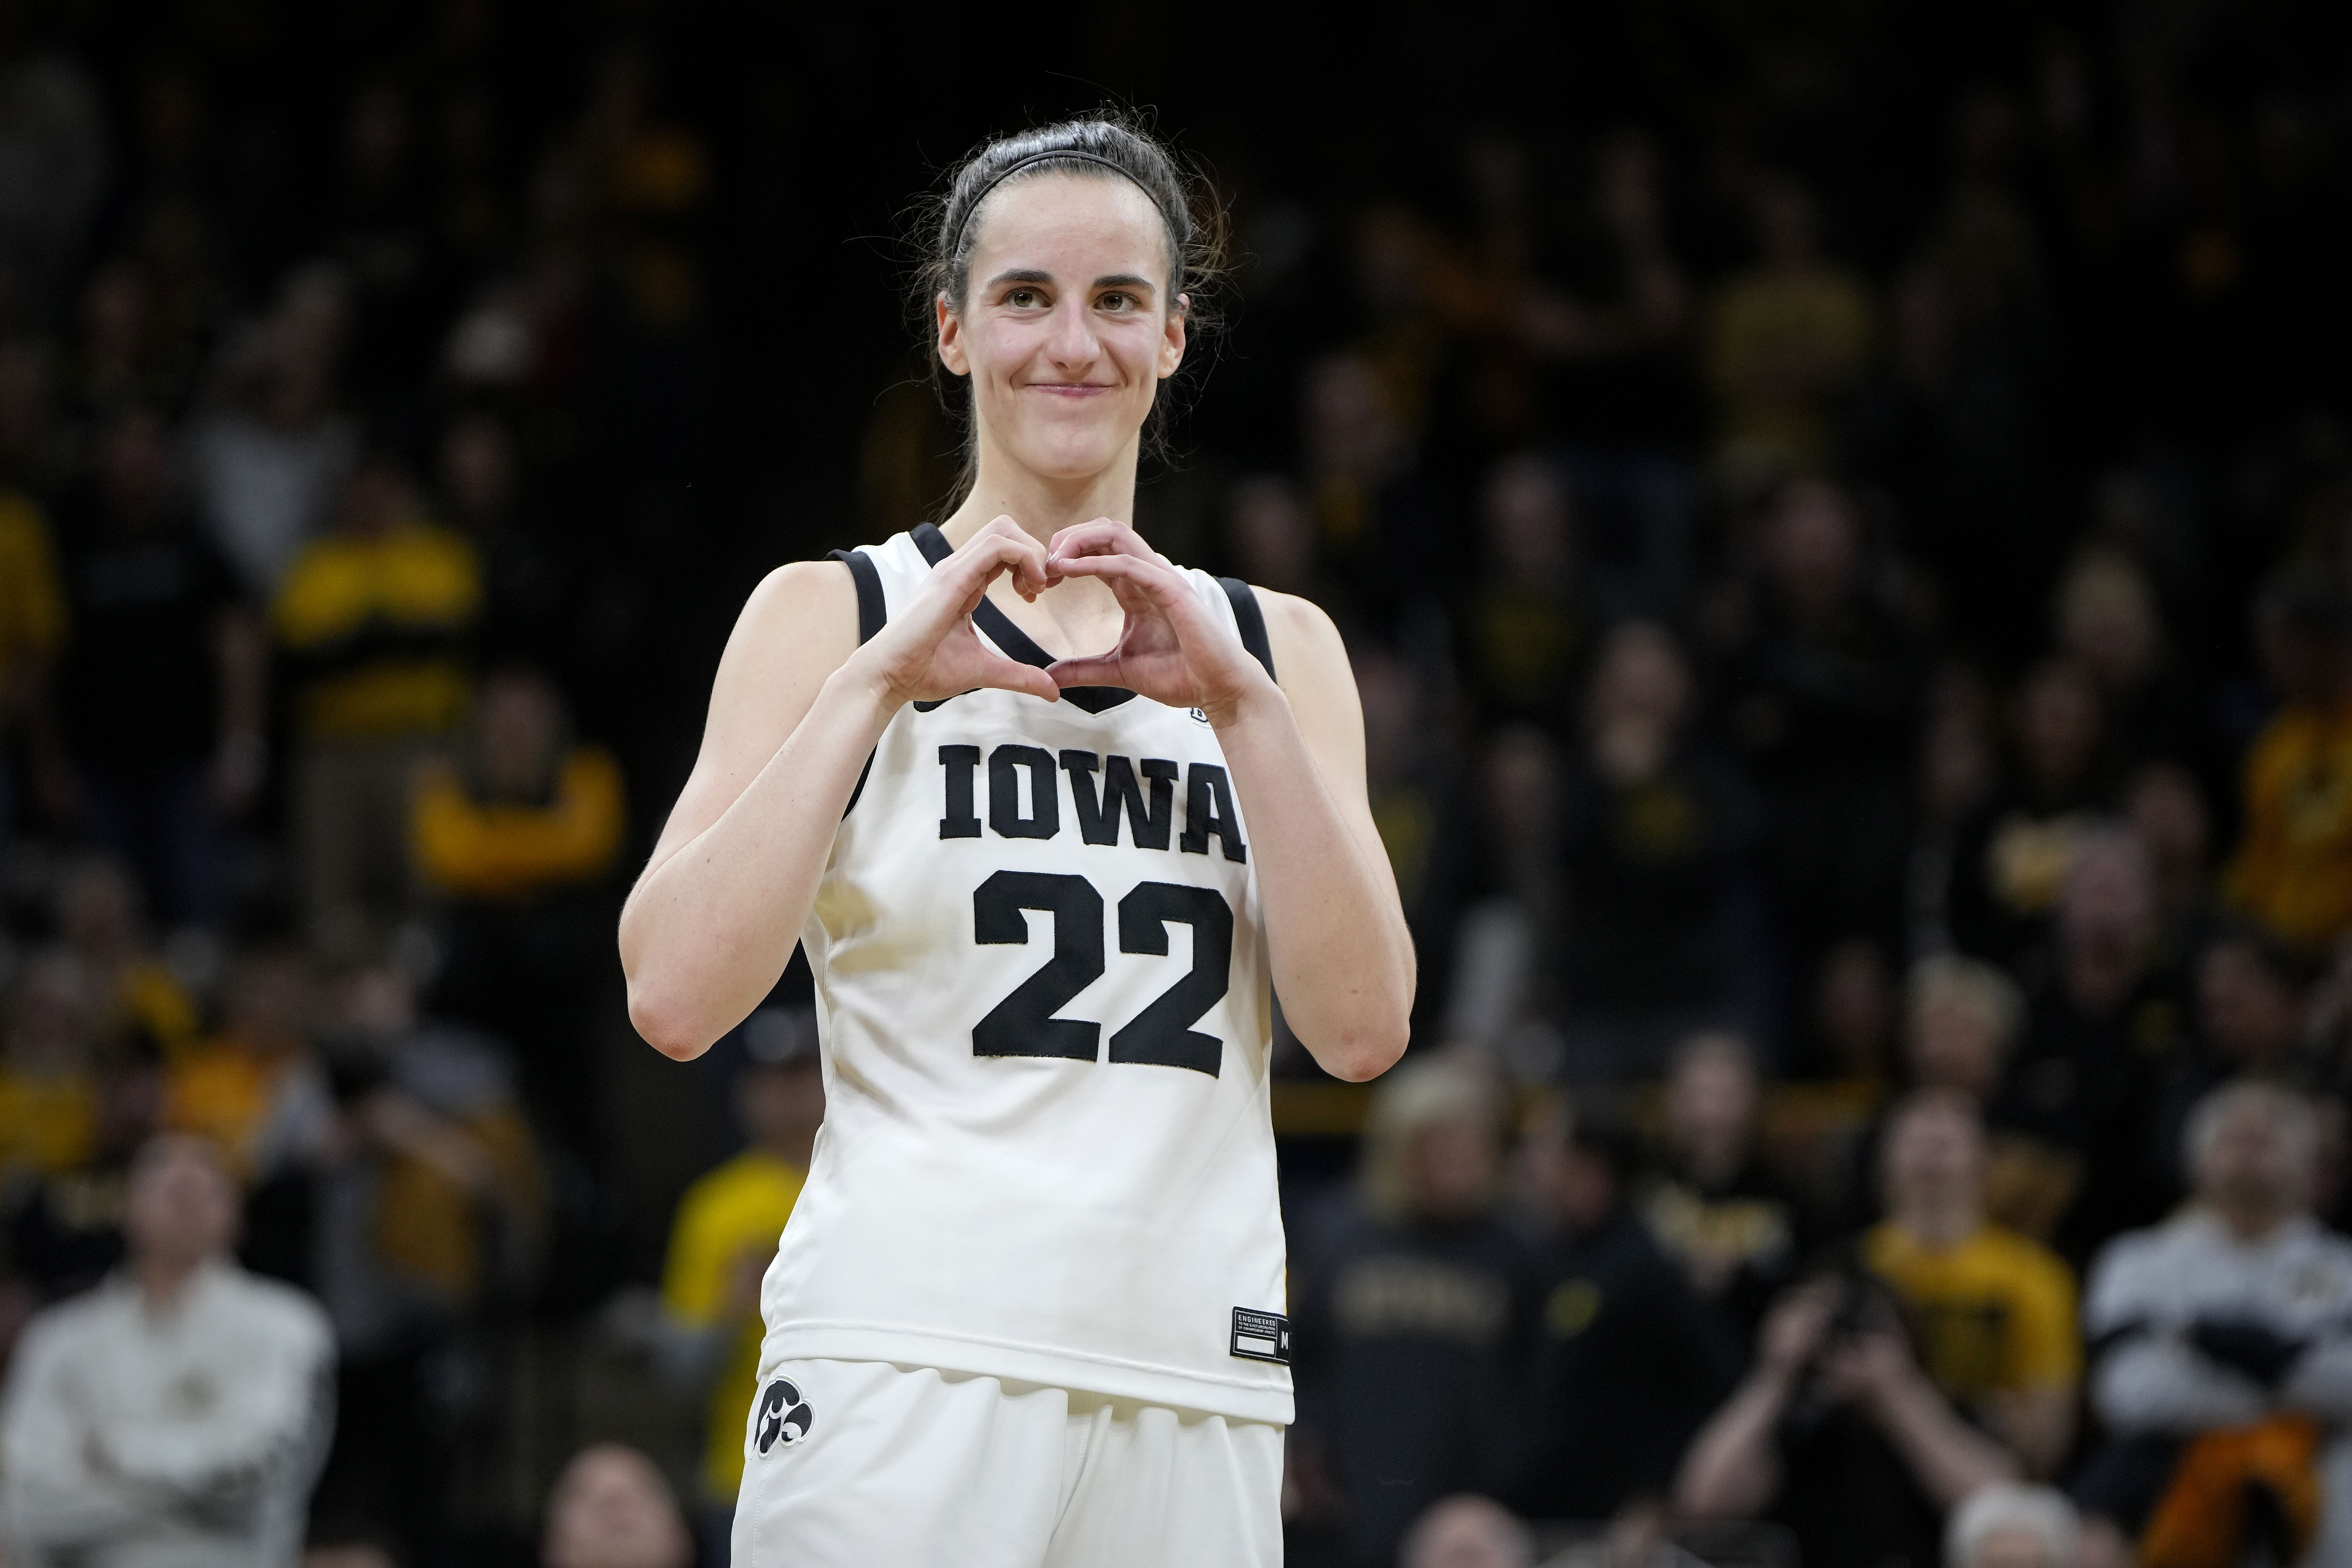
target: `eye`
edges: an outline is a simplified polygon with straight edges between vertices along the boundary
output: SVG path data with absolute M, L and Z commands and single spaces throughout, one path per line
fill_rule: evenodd
M 1111 291 L 1101 296 L 1098 301 L 1098 308 L 1116 312 L 1130 311 L 1138 308 L 1139 302 L 1134 295 L 1121 291 Z
M 1027 287 L 1018 287 L 1010 290 L 1005 297 L 1005 303 L 1013 309 L 1024 310 L 1035 308 L 1043 303 L 1043 296 L 1037 289 Z

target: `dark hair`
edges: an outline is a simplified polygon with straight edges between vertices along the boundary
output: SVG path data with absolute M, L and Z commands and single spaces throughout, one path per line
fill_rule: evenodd
M 987 141 L 956 167 L 944 190 L 918 205 L 914 246 L 920 258 L 909 300 L 910 313 L 922 341 L 932 340 L 934 302 L 942 296 L 959 311 L 968 298 L 971 263 L 985 199 L 1001 186 L 1050 174 L 1129 181 L 1150 200 L 1164 224 L 1169 281 L 1169 310 L 1182 310 L 1192 343 L 1218 325 L 1213 292 L 1224 270 L 1227 230 L 1223 208 L 1201 176 L 1186 167 L 1166 145 L 1129 117 L 1108 110 Z M 929 371 L 947 407 L 966 421 L 963 469 L 954 496 L 967 494 L 977 473 L 968 404 L 946 397 L 945 370 L 932 353 Z M 1143 434 L 1146 453 L 1163 457 L 1171 380 L 1156 399 Z M 1203 361 L 1188 352 L 1187 366 Z

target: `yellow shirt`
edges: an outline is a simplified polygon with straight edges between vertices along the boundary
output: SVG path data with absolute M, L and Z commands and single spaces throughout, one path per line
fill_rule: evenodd
M 2230 900 L 2286 940 L 2316 952 L 2352 925 L 2352 701 L 2327 711 L 2299 703 L 2280 712 L 2257 738 L 2244 766 L 2245 831 L 2242 848 L 2228 870 L 2226 889 Z
M 471 691 L 457 641 L 480 614 L 483 589 L 477 552 L 463 535 L 417 521 L 373 539 L 335 533 L 310 542 L 297 557 L 272 607 L 272 626 L 283 648 L 325 667 L 304 685 L 299 705 L 301 728 L 309 736 L 352 740 L 383 740 L 446 731 L 462 718 Z
M 1864 369 L 1874 328 L 1870 295 L 1857 279 L 1826 267 L 1793 275 L 1753 274 L 1730 281 L 1717 300 L 1708 327 L 1706 353 L 1708 374 L 1723 400 L 1727 438 L 1733 446 L 1762 450 L 1807 468 L 1823 461 L 1830 437 L 1827 412 L 1815 399 L 1856 377 Z
M 546 887 L 588 880 L 608 868 L 618 852 L 625 824 L 622 776 L 614 758 L 600 747 L 575 747 L 563 761 L 553 798 L 546 806 L 478 802 L 469 796 L 453 770 L 436 768 L 418 791 L 412 816 L 412 842 L 418 863 L 428 880 L 446 893 L 490 900 L 526 897 Z
M 216 1040 L 191 1049 L 168 1068 L 163 1123 L 172 1130 L 199 1134 L 218 1144 L 241 1179 L 250 1175 L 260 1138 L 277 1098 L 281 1069 L 233 1044 Z
M 2051 1251 L 2021 1235 L 1988 1224 L 1958 1247 L 1929 1252 L 1890 1221 L 1876 1226 L 1864 1237 L 1863 1258 L 1904 1300 L 1918 1334 L 1924 1369 L 1945 1394 L 1964 1404 L 1990 1394 L 2072 1385 L 2080 1380 L 2082 1366 L 2074 1282 L 2067 1266 Z
M 28 1074 L 0 1068 L 0 1170 L 31 1169 L 46 1175 L 60 1174 L 88 1163 L 97 1148 L 97 1095 L 93 1080 L 85 1073 Z
M 683 1196 L 675 1220 L 663 1281 L 663 1305 L 670 1316 L 694 1328 L 718 1325 L 738 1258 L 747 1250 L 772 1255 L 805 1180 L 806 1172 L 753 1147 L 700 1177 Z M 757 1384 L 762 1323 L 755 1312 L 741 1323 L 709 1403 L 703 1481 L 706 1492 L 715 1500 L 732 1501 L 741 1484 L 745 1435 Z
M 67 613 L 60 580 L 42 513 L 22 492 L 0 489 L 0 699 L 21 670 L 54 653 L 63 642 L 67 626 Z

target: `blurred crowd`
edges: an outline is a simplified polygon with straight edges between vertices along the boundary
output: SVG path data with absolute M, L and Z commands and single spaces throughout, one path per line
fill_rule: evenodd
M 1906 113 L 1931 134 L 1829 148 L 1811 121 L 1835 54 L 1749 41 L 1642 112 L 1605 120 L 1531 103 L 1428 128 L 1419 161 L 1289 169 L 1221 110 L 1199 134 L 1241 240 L 1222 356 L 1138 507 L 1169 553 L 1322 604 L 1347 637 L 1363 700 L 1371 799 L 1421 953 L 1413 1052 L 1367 1096 L 1334 1100 L 1294 1040 L 1276 1051 L 1300 1400 L 1284 1496 L 1292 1561 L 1306 1566 L 1725 1563 L 2000 1568 L 2352 1562 L 2352 409 L 2344 403 L 2352 136 L 2338 50 L 2258 47 L 2221 8 L 2184 4 L 2050 26 Z M 716 252 L 729 120 L 677 104 L 647 28 L 538 65 L 485 0 L 451 0 L 303 89 L 329 108 L 274 122 L 234 5 L 182 35 L 0 14 L 0 1534 L 26 1562 L 509 1563 L 625 1568 L 720 1564 L 758 1346 L 756 1292 L 824 1112 L 803 973 L 695 1069 L 685 1136 L 596 1054 L 625 1027 L 610 937 L 619 888 L 681 767 L 700 688 L 644 693 L 687 633 L 651 590 L 701 525 L 685 493 L 713 468 L 715 328 L 763 319 Z M 761 564 L 898 531 L 947 502 L 954 425 L 887 353 L 828 373 L 864 429 L 837 451 L 843 508 L 760 534 Z M 615 1226 L 655 1210 L 651 1254 Z

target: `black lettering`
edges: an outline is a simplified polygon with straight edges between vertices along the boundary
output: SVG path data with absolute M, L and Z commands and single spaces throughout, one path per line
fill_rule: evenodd
M 1237 815 L 1224 768 L 1213 764 L 1195 762 L 1189 769 L 1186 825 L 1181 839 L 1181 851 L 1206 855 L 1210 835 L 1219 837 L 1223 857 L 1230 862 L 1245 863 L 1247 849 L 1241 837 Z
M 1092 1061 L 1097 1058 L 1101 1025 L 1092 1021 L 1058 1019 L 1052 1016 L 1102 974 L 1104 968 L 1103 898 L 1080 876 L 1002 870 L 992 875 L 973 894 L 975 941 L 982 944 L 1028 944 L 1029 933 L 1024 910 L 1050 913 L 1054 920 L 1054 954 L 976 1025 L 971 1031 L 973 1055 L 984 1057 L 1042 1057 Z
M 1220 1037 L 1191 1028 L 1223 997 L 1228 988 L 1234 923 L 1230 907 L 1220 893 L 1208 888 L 1148 881 L 1136 886 L 1117 906 L 1121 952 L 1165 956 L 1171 950 L 1168 924 L 1178 921 L 1192 927 L 1192 951 L 1189 973 L 1110 1037 L 1108 1061 L 1178 1067 L 1219 1076 L 1223 1045 Z
M 989 756 L 990 825 L 1001 837 L 1051 839 L 1058 833 L 1058 791 L 1054 757 L 1039 747 L 1005 743 L 995 748 Z M 1016 767 L 1030 770 L 1032 800 L 1031 816 L 1021 816 Z
M 979 747 L 972 745 L 940 745 L 937 753 L 945 773 L 945 813 L 939 825 L 940 838 L 980 837 L 982 826 L 974 813 L 974 773 L 981 756 Z
M 1069 773 L 1076 815 L 1082 839 L 1089 845 L 1114 846 L 1118 843 L 1119 814 L 1124 809 L 1135 847 L 1164 850 L 1169 847 L 1172 817 L 1172 793 L 1178 764 L 1163 759 L 1144 759 L 1140 769 L 1150 788 L 1148 806 L 1133 764 L 1124 756 L 1114 754 L 1103 760 L 1087 752 L 1072 750 L 1060 752 L 1061 766 Z M 1104 773 L 1103 786 L 1098 797 L 1093 775 L 1099 766 Z

